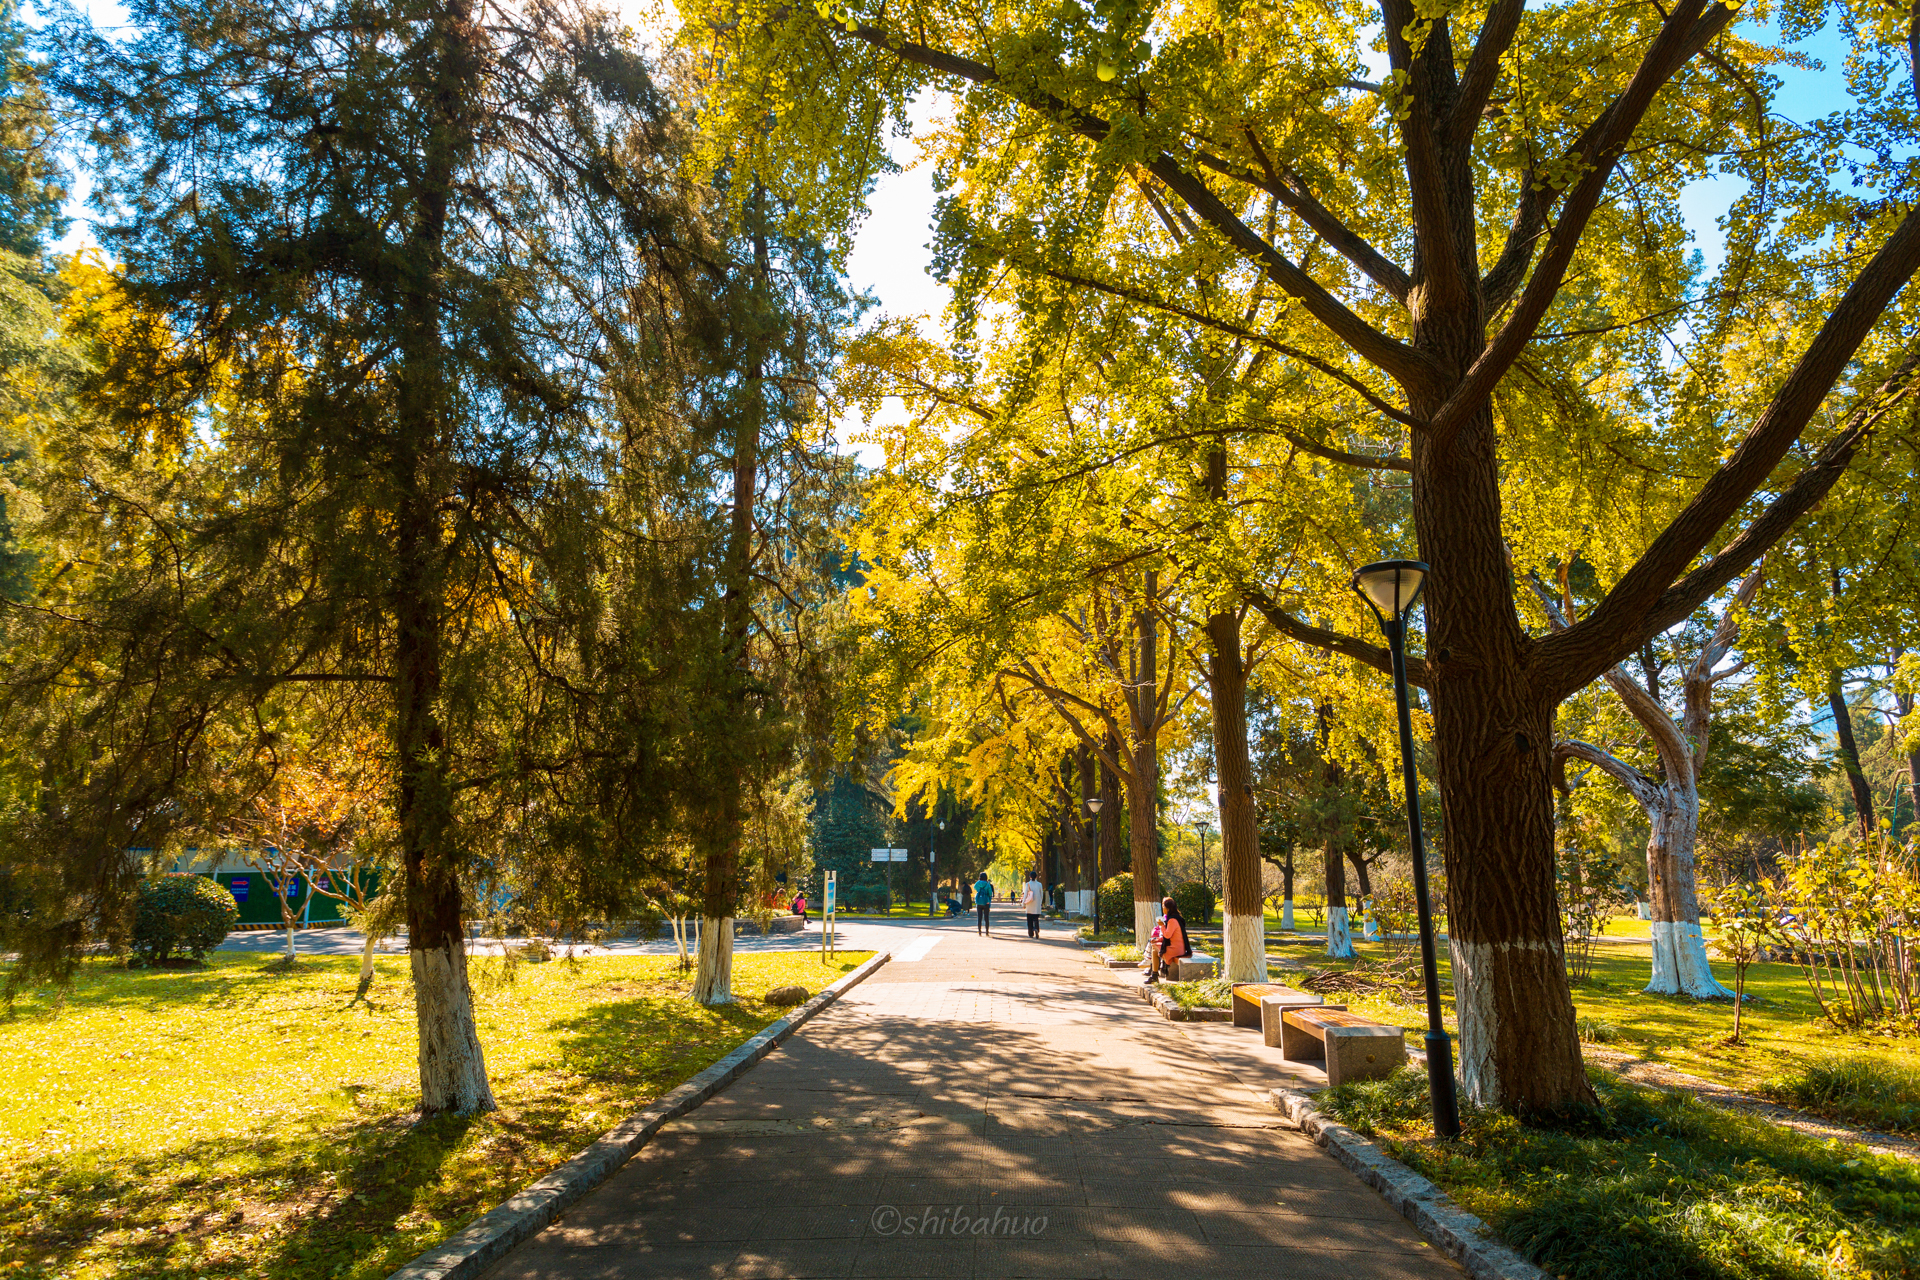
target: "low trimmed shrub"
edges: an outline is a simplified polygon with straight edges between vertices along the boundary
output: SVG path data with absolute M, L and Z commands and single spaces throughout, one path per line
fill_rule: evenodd
M 1834 1056 L 1807 1061 L 1791 1074 L 1764 1082 L 1759 1092 L 1774 1100 L 1831 1118 L 1887 1132 L 1920 1133 L 1920 1067 L 1886 1057 L 1868 1055 Z
M 238 921 L 238 909 L 231 892 L 208 877 L 172 872 L 143 882 L 137 891 L 131 948 L 135 956 L 145 963 L 158 964 L 172 958 L 178 952 L 195 961 L 220 944 Z
M 1202 882 L 1189 880 L 1176 886 L 1170 894 L 1189 925 L 1195 927 L 1205 927 L 1211 925 L 1216 898 L 1212 890 Z

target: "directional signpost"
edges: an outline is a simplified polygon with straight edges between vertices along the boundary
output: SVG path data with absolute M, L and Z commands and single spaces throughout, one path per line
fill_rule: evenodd
M 834 919 L 836 907 L 836 871 L 826 870 L 824 874 L 824 888 L 822 908 L 822 936 L 823 962 L 833 954 L 835 949 L 835 930 Z

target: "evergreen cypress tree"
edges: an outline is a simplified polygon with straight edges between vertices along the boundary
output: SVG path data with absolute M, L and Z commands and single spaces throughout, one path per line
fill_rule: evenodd
M 39 820 L 13 832 L 18 841 L 60 832 L 55 856 L 104 870 L 194 815 L 198 776 L 221 761 L 269 759 L 283 718 L 337 716 L 380 724 L 392 754 L 393 802 L 418 1015 L 423 1112 L 473 1112 L 493 1105 L 472 1016 L 462 941 L 463 909 L 478 877 L 501 866 L 501 805 L 534 822 L 527 777 L 567 765 L 540 755 L 570 737 L 537 689 L 563 683 L 580 636 L 555 636 L 543 578 L 566 549 L 546 545 L 553 507 L 580 498 L 579 478 L 604 457 L 609 408 L 604 373 L 633 332 L 632 312 L 665 305 L 697 239 L 682 191 L 635 181 L 678 171 L 656 154 L 674 144 L 669 112 L 639 59 L 604 20 L 542 2 L 525 6 L 481 0 L 303 0 L 281 5 L 135 0 L 129 40 L 107 40 L 70 15 L 56 36 L 74 55 L 59 84 L 98 138 L 106 243 L 124 267 L 129 323 L 101 350 L 99 447 L 76 444 L 61 459 L 68 526 L 120 551 L 69 601 L 87 627 L 18 626 L 36 657 L 9 682 L 17 724 L 35 734 L 47 779 Z M 40 954 L 73 943 L 72 928 L 37 934 Z M 87 679 L 56 696 L 62 671 Z

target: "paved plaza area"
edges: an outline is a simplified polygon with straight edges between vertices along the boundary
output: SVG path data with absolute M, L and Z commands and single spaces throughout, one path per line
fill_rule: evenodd
M 843 924 L 841 946 L 891 948 L 897 958 L 825 1011 L 726 1091 L 666 1129 L 615 1177 L 489 1271 L 488 1280 L 745 1277 L 1059 1277 L 1397 1280 L 1464 1275 L 1378 1197 L 1258 1100 L 1255 1087 L 1320 1083 L 1317 1070 L 1282 1065 L 1256 1034 L 1217 1024 L 1176 1025 L 1154 1016 L 1132 988 L 1138 977 L 1093 964 L 1064 925 L 1030 941 L 1018 916 L 999 916 L 993 939 L 977 937 L 971 921 Z

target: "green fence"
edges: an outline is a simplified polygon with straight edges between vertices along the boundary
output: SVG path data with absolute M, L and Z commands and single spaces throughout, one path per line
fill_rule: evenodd
M 320 891 L 310 892 L 305 876 L 284 876 L 264 871 L 217 872 L 216 881 L 231 893 L 239 910 L 239 924 L 282 924 L 281 899 L 282 892 L 293 903 L 297 917 L 312 925 L 339 924 L 346 919 L 340 901 Z M 322 872 L 315 879 L 321 882 L 321 887 L 343 888 L 342 879 L 359 873 L 370 893 L 377 885 L 377 872 L 334 871 Z

